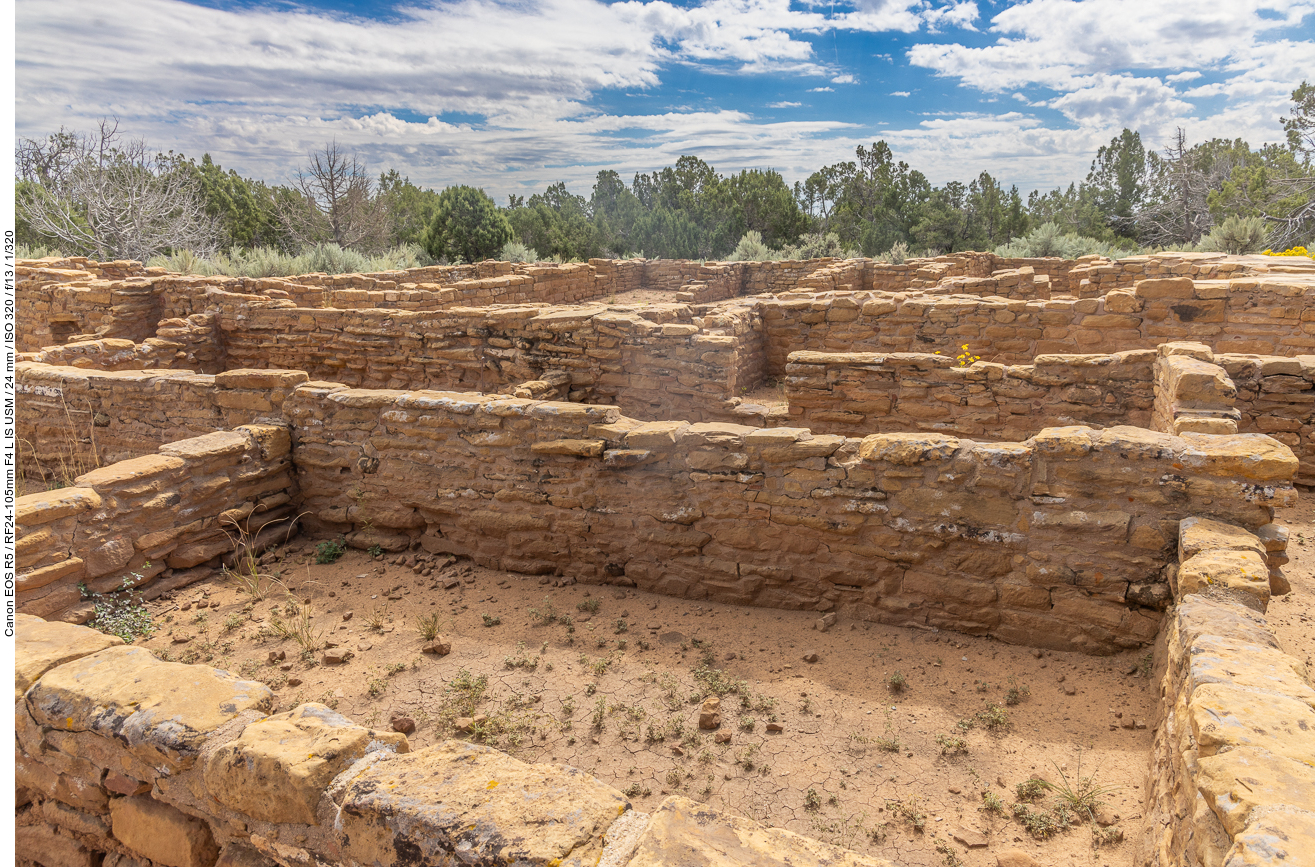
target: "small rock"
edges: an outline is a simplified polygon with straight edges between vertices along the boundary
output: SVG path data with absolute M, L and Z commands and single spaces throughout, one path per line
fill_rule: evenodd
M 482 714 L 472 717 L 460 717 L 455 720 L 454 724 L 458 731 L 469 733 L 474 727 L 485 725 L 488 721 L 488 716 Z
M 1102 806 L 1096 810 L 1095 818 L 1097 823 L 1103 827 L 1108 827 L 1118 822 L 1121 817 L 1107 806 Z
M 1064 674 L 1059 674 L 1057 677 L 1057 682 L 1062 683 L 1066 680 L 1066 675 Z
M 961 794 L 961 788 L 956 786 L 952 786 L 947 789 L 952 794 Z
M 293 687 L 302 685 L 303 681 L 299 678 L 295 677 L 290 677 L 287 682 L 287 685 Z
M 449 640 L 441 636 L 432 641 L 428 642 L 422 646 L 422 652 L 441 656 L 445 656 L 451 652 L 451 645 Z
M 997 853 L 997 867 L 1044 867 L 1039 861 L 1024 851 L 1016 849 L 1010 849 Z
M 834 612 L 828 612 L 822 616 L 821 621 L 828 627 L 836 625 L 838 615 Z
M 953 839 L 970 849 L 984 848 L 988 846 L 988 841 L 986 837 L 977 831 L 970 829 L 955 829 L 950 833 Z
M 681 747 L 677 746 L 672 746 L 671 749 L 672 754 L 676 756 L 684 756 L 684 751 Z
M 546 585 L 550 583 L 552 579 L 547 576 L 543 576 L 539 578 L 539 585 Z
M 706 699 L 702 705 L 699 718 L 699 729 L 712 730 L 719 728 L 721 721 L 719 710 L 720 708 L 720 699 L 714 696 Z
M 1077 690 L 1075 685 L 1071 684 L 1063 684 L 1063 691 L 1066 695 L 1071 696 L 1076 695 Z
M 443 588 L 446 590 L 452 590 L 460 585 L 460 580 L 454 577 L 448 579 L 443 582 Z
M 279 666 L 280 670 L 286 672 L 292 670 L 293 666 L 291 663 L 285 663 Z
M 342 618 L 344 622 L 351 620 L 354 612 L 350 611 L 343 613 Z
M 733 652 L 729 652 L 725 654 L 724 659 L 726 661 L 732 661 L 737 658 L 737 654 Z
M 766 730 L 769 732 L 776 732 L 778 733 L 783 731 L 783 727 L 782 724 L 774 722 L 768 722 L 766 725 Z
M 187 611 L 191 609 L 192 605 L 191 601 L 186 601 L 181 603 L 179 607 L 180 611 Z
M 268 662 L 271 664 L 286 660 L 286 651 L 275 651 L 271 650 L 268 654 Z
M 358 643 L 357 650 L 362 652 L 369 651 L 372 647 L 371 642 L 367 641 L 362 641 Z
M 414 733 L 416 726 L 414 719 L 403 715 L 393 715 L 390 721 L 390 725 L 393 731 L 408 735 Z
M 1039 659 L 1042 657 L 1042 650 L 1034 648 L 1031 652 L 1034 658 Z
M 171 640 L 173 644 L 184 644 L 192 640 L 193 636 L 181 633 L 172 635 Z
M 714 737 L 714 742 L 718 744 L 724 744 L 731 743 L 732 739 L 732 734 L 727 731 L 718 731 Z
M 346 651 L 342 649 L 334 649 L 330 650 L 326 650 L 322 658 L 323 665 L 333 665 L 342 664 L 348 661 L 352 655 L 351 651 Z
M 818 654 L 814 651 L 810 650 L 805 653 L 802 658 L 807 663 L 816 663 L 820 660 Z

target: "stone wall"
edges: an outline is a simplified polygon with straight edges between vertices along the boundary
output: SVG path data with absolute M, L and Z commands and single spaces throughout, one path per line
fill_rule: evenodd
M 1149 349 L 1167 341 L 1190 340 L 1206 344 L 1217 352 L 1298 355 L 1315 351 L 1315 282 L 1250 278 L 1211 282 L 1194 282 L 1189 278 L 1142 280 L 1131 289 L 1114 289 L 1100 298 L 1031 300 L 903 293 L 824 293 L 807 297 L 767 299 L 760 302 L 768 350 L 769 375 L 783 375 L 789 352 L 804 350 L 820 352 L 940 352 L 954 355 L 964 342 L 986 361 L 1025 364 L 1037 355 Z
M 24 613 L 81 622 L 92 616 L 94 607 L 81 590 L 103 594 L 127 585 L 140 587 L 149 598 L 209 574 L 209 570 L 191 569 L 237 550 L 241 530 L 249 533 L 253 545 L 261 547 L 291 531 L 295 487 L 291 471 L 291 441 L 286 427 L 248 424 L 230 432 L 216 432 L 163 445 L 158 452 L 86 472 L 73 480 L 72 486 L 17 499 L 17 606 Z
M 1301 464 L 1297 480 L 1302 484 L 1315 485 L 1315 354 L 1300 355 L 1294 358 L 1229 354 L 1219 354 L 1214 357 L 1215 362 L 1226 370 L 1237 391 L 1235 405 L 1239 414 L 1238 429 L 1245 432 L 1263 432 L 1293 449 Z
M 858 619 L 933 626 L 1086 652 L 1106 652 L 1151 641 L 1169 595 L 1162 569 L 1171 563 L 1177 522 L 1186 515 L 1209 514 L 1255 529 L 1270 522 L 1274 505 L 1291 502 L 1296 461 L 1284 445 L 1260 435 L 1171 437 L 1131 427 L 1046 429 L 1024 442 L 985 444 L 938 434 L 881 434 L 858 439 L 788 428 L 756 429 L 729 424 L 645 423 L 624 417 L 614 408 L 460 394 L 361 390 L 310 384 L 301 386 L 283 405 L 293 429 L 302 507 L 319 531 L 342 532 L 354 546 L 400 550 L 417 540 L 429 550 L 469 556 L 482 565 L 526 573 L 570 575 L 588 583 L 619 583 L 670 595 L 772 607 L 838 609 Z
M 279 714 L 268 686 L 207 667 L 159 661 L 151 653 L 90 629 L 19 614 L 16 646 L 16 864 L 49 867 L 265 867 L 269 865 L 382 865 L 432 864 L 645 867 L 678 863 L 780 867 L 891 867 L 878 860 L 699 805 L 678 795 L 666 799 L 650 814 L 635 812 L 623 794 L 575 768 L 523 762 L 481 745 L 452 740 L 413 752 L 404 735 L 364 728 L 321 704 L 305 704 Z
M 282 403 L 293 388 L 309 379 L 304 372 L 275 370 L 234 370 L 215 375 L 198 375 L 186 370 L 151 370 L 110 372 L 19 362 L 16 372 L 18 448 L 20 468 L 27 478 L 68 482 L 72 477 L 99 466 L 146 455 L 175 440 L 221 431 L 262 419 L 280 419 Z
M 955 357 L 925 353 L 833 353 L 797 352 L 789 354 L 785 381 L 790 423 L 821 433 L 857 434 L 925 430 L 989 440 L 1024 440 L 1044 428 L 1079 424 L 1097 428 L 1123 424 L 1150 428 L 1153 394 L 1153 350 L 1137 350 L 1109 355 L 1049 355 L 1037 357 L 1031 365 L 1006 365 L 983 362 L 962 365 Z
M 1315 848 L 1315 697 L 1305 665 L 1284 651 L 1263 618 L 1272 590 L 1286 591 L 1286 582 L 1269 567 L 1284 559 L 1278 551 L 1286 532 L 1271 525 L 1256 534 L 1227 523 L 1190 517 L 1181 523 L 1174 590 L 1177 603 L 1168 616 L 1159 647 L 1162 705 L 1154 742 L 1146 804 L 1147 832 L 1139 847 L 1137 863 L 1158 867 L 1308 863 Z

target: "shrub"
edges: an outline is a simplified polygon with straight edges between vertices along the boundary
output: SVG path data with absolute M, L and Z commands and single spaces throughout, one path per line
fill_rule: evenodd
M 779 254 L 767 246 L 763 240 L 761 234 L 755 230 L 749 230 L 742 236 L 735 249 L 726 260 L 731 262 L 746 261 L 761 262 L 774 260 L 780 258 Z
M 1232 254 L 1242 254 L 1257 253 L 1264 249 L 1267 233 L 1264 218 L 1257 216 L 1248 217 L 1232 216 L 1226 219 L 1202 239 L 1197 249 L 1206 252 L 1220 252 Z
M 84 585 L 78 585 L 84 596 L 94 602 L 94 615 L 87 625 L 105 633 L 115 635 L 130 645 L 137 637 L 149 637 L 158 629 L 153 625 L 150 613 L 146 607 L 140 594 L 132 589 L 145 578 L 141 573 L 132 573 L 131 577 L 125 576 L 120 589 L 109 594 L 90 593 Z
M 539 255 L 536 250 L 512 239 L 504 244 L 497 257 L 501 261 L 509 262 L 530 263 L 540 261 Z
M 1055 257 L 1071 259 L 1094 254 L 1116 259 L 1130 252 L 1094 238 L 1066 233 L 1055 223 L 1049 222 L 1039 226 L 1026 235 L 996 248 L 996 255 L 1006 258 L 1026 258 Z

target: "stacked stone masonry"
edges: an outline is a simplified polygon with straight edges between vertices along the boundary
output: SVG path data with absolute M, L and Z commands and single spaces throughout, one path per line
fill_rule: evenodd
M 623 794 L 573 767 L 527 764 L 490 748 L 452 740 L 413 753 L 404 735 L 365 728 L 319 704 L 305 704 L 279 714 L 268 686 L 207 667 L 159 661 L 150 652 L 90 629 L 19 614 L 17 628 L 15 686 L 16 864 L 49 867 L 264 867 L 314 864 L 388 867 L 427 864 L 645 867 L 668 864 L 887 867 L 892 865 L 780 829 L 774 829 L 673 796 L 649 814 L 635 812 Z
M 1315 849 L 1315 695 L 1306 666 L 1284 651 L 1264 620 L 1273 581 L 1268 563 L 1281 543 L 1281 530 L 1254 533 L 1225 522 L 1191 517 L 1180 524 L 1178 565 L 1174 585 L 1176 602 L 1159 637 L 1157 672 L 1161 674 L 1161 718 L 1156 730 L 1146 802 L 1147 827 L 1136 862 L 1154 867 L 1223 865 L 1308 864 Z
M 285 426 L 245 425 L 231 431 L 219 431 L 163 445 L 156 453 L 112 464 L 77 476 L 72 486 L 18 498 L 16 605 L 25 613 L 83 623 L 93 614 L 92 594 L 113 592 L 125 586 L 138 587 L 149 599 L 212 574 L 212 569 L 198 567 L 241 552 L 246 545 L 261 549 L 293 532 L 295 488 L 291 463 L 291 439 Z
M 649 816 L 633 812 L 620 794 L 572 768 L 525 765 L 495 751 L 456 741 L 412 753 L 403 736 L 370 731 L 316 704 L 276 715 L 268 689 L 201 666 L 178 666 L 74 624 L 90 616 L 88 595 L 132 584 L 152 598 L 206 576 L 227 558 L 277 542 L 302 525 L 366 549 L 447 551 L 493 567 L 743 604 L 840 612 L 856 619 L 988 634 L 1010 642 L 1103 654 L 1156 641 L 1163 694 L 1139 865 L 1299 863 L 1315 849 L 1315 696 L 1303 667 L 1281 651 L 1262 619 L 1270 595 L 1285 593 L 1286 533 L 1272 518 L 1315 473 L 1315 263 L 1194 254 L 1068 261 L 967 253 L 894 265 L 865 260 L 741 263 L 594 260 L 568 265 L 483 262 L 376 274 L 253 279 L 178 276 L 131 262 L 46 260 L 19 265 L 18 424 L 25 472 L 71 479 L 71 486 L 18 500 L 17 831 L 20 863 L 89 867 L 444 863 L 641 864 L 690 863 L 873 864 L 854 854 L 671 797 Z M 752 406 L 742 394 L 779 378 L 787 406 Z M 708 826 L 745 847 L 739 863 L 705 846 Z M 574 806 L 566 819 L 509 807 L 528 798 Z M 668 294 L 662 303 L 616 300 L 637 289 Z M 352 745 L 328 760 L 314 747 L 327 739 Z

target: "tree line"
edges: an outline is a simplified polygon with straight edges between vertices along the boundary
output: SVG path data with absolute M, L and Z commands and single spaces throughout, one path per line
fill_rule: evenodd
M 107 121 L 90 134 L 61 130 L 42 139 L 20 139 L 16 148 L 18 240 L 27 249 L 140 260 L 185 252 L 202 258 L 268 249 L 292 255 L 315 247 L 371 254 L 408 249 L 411 260 L 466 262 L 492 257 L 562 261 L 633 256 L 697 259 L 807 257 L 826 255 L 902 256 L 908 250 L 937 253 L 1001 248 L 1020 254 L 1130 251 L 1151 248 L 1293 247 L 1315 238 L 1315 87 L 1305 82 L 1293 91 L 1291 114 L 1281 118 L 1287 141 L 1254 149 L 1241 139 L 1190 143 L 1183 131 L 1157 150 L 1128 128 L 1097 151 L 1085 179 L 1054 190 L 1024 194 L 984 171 L 971 181 L 933 185 L 922 172 L 896 159 L 884 140 L 856 148 L 855 159 L 828 165 L 790 186 L 777 170 L 754 169 L 723 175 L 698 156 L 681 156 L 674 165 L 626 181 L 616 170 L 600 170 L 588 198 L 558 182 L 527 198 L 513 194 L 501 208 L 483 190 L 462 184 L 438 190 L 419 187 L 394 169 L 373 176 L 358 157 L 332 142 L 310 156 L 286 184 L 269 184 L 225 170 L 205 154 L 199 162 L 176 153 L 157 154 Z

